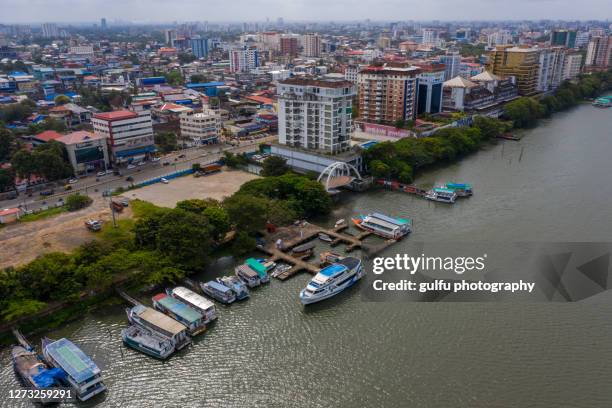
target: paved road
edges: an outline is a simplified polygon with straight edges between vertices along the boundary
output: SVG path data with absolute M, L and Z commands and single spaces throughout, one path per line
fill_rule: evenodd
M 68 195 L 77 192 L 91 196 L 101 195 L 104 191 L 121 187 L 128 187 L 131 183 L 136 183 L 178 171 L 189 169 L 195 162 L 204 164 L 216 161 L 223 156 L 223 152 L 228 151 L 235 153 L 240 153 L 256 151 L 260 143 L 273 141 L 277 136 L 268 137 L 251 141 L 243 141 L 239 146 L 219 145 L 205 146 L 187 149 L 165 155 L 157 162 L 148 162 L 144 165 L 130 170 L 123 168 L 121 177 L 111 174 L 99 177 L 97 182 L 95 175 L 80 178 L 78 182 L 72 185 L 72 190 L 65 191 L 60 187 L 55 188 L 56 194 L 44 197 L 36 193 L 31 198 L 22 193 L 17 199 L 0 201 L 0 208 L 8 208 L 20 206 L 26 210 L 35 210 L 56 205 Z M 131 182 L 126 181 L 128 175 L 135 179 Z M 169 162 L 170 165 L 163 166 L 163 162 Z M 178 155 L 186 155 L 180 159 Z

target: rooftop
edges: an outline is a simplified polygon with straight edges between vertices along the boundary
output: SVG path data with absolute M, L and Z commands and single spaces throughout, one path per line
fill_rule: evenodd
M 91 132 L 83 131 L 77 131 L 64 135 L 57 139 L 60 142 L 66 145 L 69 145 L 81 143 L 93 140 L 105 139 L 105 137 Z
M 39 140 L 45 142 L 49 142 L 53 140 L 57 140 L 61 138 L 62 134 L 52 130 L 48 130 L 34 136 L 34 139 Z
M 347 88 L 355 86 L 352 82 L 344 80 L 330 80 L 310 78 L 301 78 L 295 77 L 284 80 L 278 82 L 281 84 L 291 85 L 306 86 L 314 86 L 328 88 Z
M 106 112 L 94 114 L 94 118 L 109 121 L 114 121 L 139 117 L 137 113 L 127 110 L 117 110 L 119 111 Z

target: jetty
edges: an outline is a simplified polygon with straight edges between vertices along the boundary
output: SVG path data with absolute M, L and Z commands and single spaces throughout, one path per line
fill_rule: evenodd
M 267 244 L 258 246 L 259 250 L 265 253 L 269 256 L 269 260 L 275 262 L 282 261 L 293 266 L 291 268 L 281 273 L 276 277 L 283 281 L 301 272 L 307 272 L 314 275 L 319 272 L 321 268 L 317 265 L 306 261 L 309 256 L 297 256 L 292 254 L 291 250 L 296 247 L 312 240 L 318 239 L 320 232 L 329 236 L 334 239 L 329 245 L 336 246 L 340 244 L 346 244 L 346 252 L 350 252 L 358 248 L 362 249 L 369 255 L 379 252 L 383 250 L 394 243 L 394 240 L 386 240 L 380 245 L 375 246 L 371 248 L 364 245 L 363 240 L 372 234 L 368 231 L 362 232 L 357 235 L 351 235 L 345 232 L 349 225 L 345 222 L 332 228 L 326 228 L 310 223 L 304 222 L 287 227 L 280 228 L 274 232 L 267 234 L 266 239 Z M 278 248 L 276 244 L 280 240 L 282 246 Z

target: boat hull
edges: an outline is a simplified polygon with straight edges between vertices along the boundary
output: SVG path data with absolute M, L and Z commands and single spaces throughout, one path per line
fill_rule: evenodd
M 164 360 L 168 358 L 175 351 L 173 350 L 163 353 L 157 353 L 132 339 L 126 336 L 122 336 L 124 344 L 133 349 L 147 355 L 160 360 Z
M 358 270 L 351 280 L 345 283 L 340 286 L 336 286 L 330 289 L 315 295 L 306 295 L 306 289 L 303 289 L 300 293 L 300 301 L 303 305 L 307 305 L 315 303 L 328 299 L 337 295 L 341 293 L 355 284 L 362 278 L 364 273 L 363 267 L 364 266 L 360 265 Z

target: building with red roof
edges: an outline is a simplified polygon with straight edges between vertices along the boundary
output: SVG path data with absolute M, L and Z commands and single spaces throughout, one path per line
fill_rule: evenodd
M 76 173 L 80 173 L 88 171 L 99 170 L 104 170 L 108 168 L 110 163 L 109 158 L 107 142 L 107 138 L 100 134 L 84 131 L 77 131 L 62 136 L 57 140 L 65 145 L 69 160 Z
M 62 134 L 52 130 L 46 130 L 48 131 L 43 131 L 42 133 L 32 136 L 32 140 L 34 144 L 38 144 L 47 143 L 52 141 L 57 140 L 62 137 Z

